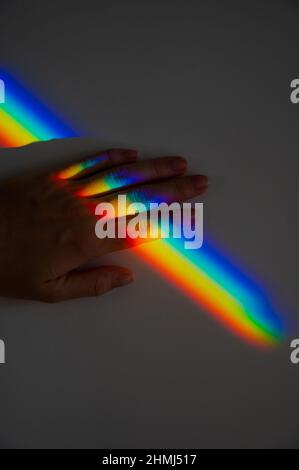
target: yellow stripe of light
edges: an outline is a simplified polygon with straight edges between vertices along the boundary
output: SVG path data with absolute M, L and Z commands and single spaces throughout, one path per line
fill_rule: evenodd
M 179 281 L 179 285 L 184 289 L 189 291 L 196 299 L 205 303 L 213 304 L 214 309 L 218 310 L 220 305 L 222 315 L 222 320 L 228 323 L 232 323 L 245 335 L 262 342 L 273 343 L 274 341 L 269 334 L 261 330 L 259 326 L 253 323 L 247 315 L 241 303 L 232 296 L 198 267 L 196 266 L 181 254 L 167 242 L 162 240 L 159 240 L 152 243 L 141 245 L 137 247 L 137 251 L 145 256 L 154 263 L 163 267 L 174 281 Z

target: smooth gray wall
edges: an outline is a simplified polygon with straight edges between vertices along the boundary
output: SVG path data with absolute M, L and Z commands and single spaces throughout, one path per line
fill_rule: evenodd
M 70 124 L 107 142 L 140 148 L 146 155 L 183 154 L 189 158 L 192 170 L 210 175 L 210 192 L 205 198 L 205 227 L 220 248 L 229 253 L 256 278 L 262 279 L 277 309 L 294 320 L 292 338 L 299 337 L 298 261 L 298 133 L 299 107 L 291 104 L 289 98 L 289 82 L 299 76 L 298 36 L 298 1 L 276 0 L 181 0 L 145 1 L 141 0 L 75 1 L 1 0 L 0 27 L 0 50 L 2 65 L 34 90 Z M 247 346 L 232 335 L 128 251 L 108 258 L 113 261 L 133 268 L 137 279 L 131 286 L 100 298 L 79 300 L 53 305 L 2 299 L 0 303 L 0 338 L 5 339 L 7 365 L 0 365 L 0 446 L 4 448 L 81 447 L 115 448 L 290 447 L 299 447 L 299 366 L 291 365 L 289 342 L 268 353 Z M 2 176 L 11 166 L 9 153 L 0 152 Z M 51 165 L 51 155 L 35 155 L 35 159 Z

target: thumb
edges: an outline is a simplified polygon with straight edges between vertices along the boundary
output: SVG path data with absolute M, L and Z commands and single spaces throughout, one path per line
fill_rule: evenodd
M 94 268 L 83 271 L 76 271 L 65 275 L 53 281 L 48 295 L 46 300 L 50 302 L 56 302 L 69 299 L 82 297 L 99 296 L 115 288 L 127 285 L 133 281 L 133 274 L 128 269 L 117 266 L 104 266 L 102 267 Z

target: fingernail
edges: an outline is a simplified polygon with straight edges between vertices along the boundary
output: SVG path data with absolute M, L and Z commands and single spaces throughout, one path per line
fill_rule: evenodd
M 200 190 L 199 191 L 208 186 L 208 177 L 204 175 L 198 175 L 194 177 L 194 185 L 196 190 Z
M 180 157 L 178 157 L 173 159 L 172 160 L 171 165 L 172 169 L 176 172 L 183 172 L 185 169 L 186 171 L 187 164 L 186 160 Z
M 123 274 L 117 277 L 116 280 L 116 287 L 121 286 L 123 286 L 129 284 L 133 281 L 133 279 L 132 275 L 128 273 L 129 274 Z
M 123 153 L 125 158 L 129 160 L 134 160 L 138 158 L 138 151 L 134 150 L 125 150 Z

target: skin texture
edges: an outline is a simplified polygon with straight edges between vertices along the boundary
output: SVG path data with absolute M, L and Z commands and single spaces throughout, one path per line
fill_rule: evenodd
M 42 173 L 19 176 L 0 183 L 0 215 L 1 219 L 0 234 L 0 295 L 25 298 L 49 302 L 55 302 L 73 298 L 100 295 L 115 288 L 129 284 L 133 279 L 133 275 L 128 269 L 118 266 L 104 266 L 83 270 L 77 268 L 101 256 L 130 246 L 130 241 L 122 239 L 98 239 L 95 234 L 95 223 L 94 206 L 100 202 L 109 201 L 120 193 L 133 192 L 146 198 L 150 194 L 162 197 L 166 202 L 183 201 L 202 194 L 206 191 L 208 182 L 206 177 L 201 175 L 183 176 L 187 170 L 187 161 L 181 157 L 165 157 L 148 160 L 139 159 L 136 150 L 120 149 L 113 149 L 93 155 L 86 154 L 86 161 L 102 155 L 95 165 L 67 178 L 63 168 L 48 174 Z M 91 183 L 110 176 L 135 175 L 134 186 L 122 187 L 112 192 L 82 196 Z

